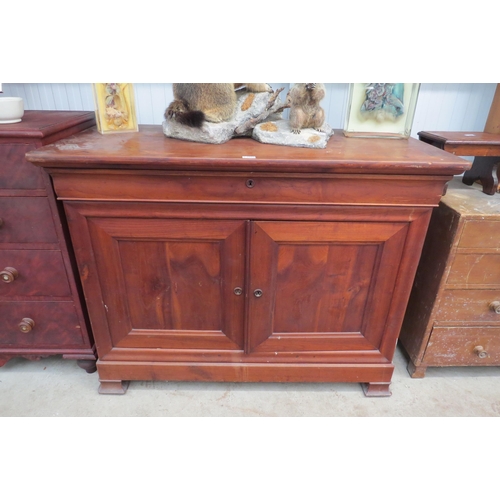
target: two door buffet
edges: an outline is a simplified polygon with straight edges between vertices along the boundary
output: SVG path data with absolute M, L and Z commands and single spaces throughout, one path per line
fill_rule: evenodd
M 28 160 L 50 172 L 58 198 L 64 205 L 96 342 L 101 393 L 124 393 L 129 380 L 190 380 L 263 382 L 360 382 L 368 396 L 388 396 L 393 369 L 392 359 L 432 209 L 438 204 L 447 181 L 471 166 L 468 162 L 416 140 L 347 139 L 338 130 L 325 149 L 295 148 L 261 144 L 249 138 L 238 138 L 220 146 L 165 139 L 160 126 L 142 126 L 138 133 L 100 135 L 95 128 L 28 154 Z

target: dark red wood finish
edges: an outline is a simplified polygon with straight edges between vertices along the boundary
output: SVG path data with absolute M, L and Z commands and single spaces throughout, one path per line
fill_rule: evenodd
M 393 354 L 432 208 L 439 203 L 445 183 L 455 174 L 469 168 L 470 163 L 415 140 L 346 139 L 339 130 L 324 151 L 264 145 L 250 139 L 234 139 L 223 145 L 205 145 L 164 138 L 161 127 L 143 125 L 139 133 L 106 135 L 90 130 L 28 154 L 28 159 L 50 172 L 58 198 L 64 203 L 99 355 L 98 368 L 102 393 L 124 393 L 125 381 L 159 379 L 173 380 L 347 382 L 363 383 L 367 395 L 389 395 Z
M 31 359 L 57 354 L 88 362 L 84 369 L 95 372 L 95 353 L 79 282 L 75 278 L 76 265 L 65 236 L 65 221 L 60 218 L 61 208 L 56 201 L 49 176 L 40 168 L 28 162 L 25 158 L 27 152 L 93 126 L 95 122 L 94 113 L 57 111 L 26 111 L 21 123 L 0 125 L 0 318 L 0 367 L 13 357 L 21 356 Z

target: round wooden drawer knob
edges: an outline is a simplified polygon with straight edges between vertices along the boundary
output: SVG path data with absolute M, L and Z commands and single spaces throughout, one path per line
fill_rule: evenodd
M 19 328 L 23 333 L 27 333 L 31 331 L 34 327 L 35 326 L 35 322 L 30 318 L 23 318 L 21 322 L 18 324 Z
M 483 346 L 476 346 L 474 349 L 474 353 L 480 358 L 482 359 L 487 357 L 488 355 L 487 351 L 484 350 Z
M 18 276 L 18 271 L 14 268 L 10 267 L 6 267 L 3 271 L 0 272 L 0 279 L 2 282 L 9 283 L 13 282 Z
M 489 304 L 490 311 L 491 310 L 497 314 L 500 314 L 500 301 L 494 301 Z

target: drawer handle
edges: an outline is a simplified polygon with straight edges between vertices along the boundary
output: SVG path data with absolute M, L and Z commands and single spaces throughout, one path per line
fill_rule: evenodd
M 19 325 L 18 325 L 21 332 L 26 333 L 30 332 L 34 327 L 35 326 L 35 322 L 30 318 L 23 318 Z
M 2 282 L 9 283 L 13 282 L 18 276 L 18 271 L 14 268 L 10 267 L 6 267 L 3 271 L 0 272 L 0 278 Z
M 487 357 L 488 355 L 487 351 L 484 350 L 483 346 L 476 346 L 474 349 L 474 353 L 480 358 L 482 359 Z
M 240 296 L 238 295 L 242 295 L 243 291 L 244 290 L 240 287 L 235 287 L 233 291 L 235 295 Z
M 260 289 L 256 289 L 255 291 L 254 289 L 254 295 L 257 299 L 258 298 L 262 297 L 263 293 L 264 292 Z
M 494 301 L 489 304 L 490 311 L 491 310 L 497 314 L 500 314 L 500 301 Z

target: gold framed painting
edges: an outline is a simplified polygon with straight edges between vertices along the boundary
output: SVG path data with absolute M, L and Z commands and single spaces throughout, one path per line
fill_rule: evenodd
M 347 137 L 401 138 L 406 138 L 410 136 L 420 85 L 416 83 L 357 83 L 350 84 L 349 96 L 344 133 Z
M 136 114 L 133 84 L 129 83 L 94 83 L 92 84 L 96 116 L 96 120 L 98 131 L 103 134 L 121 132 L 134 132 L 138 131 L 138 126 Z

